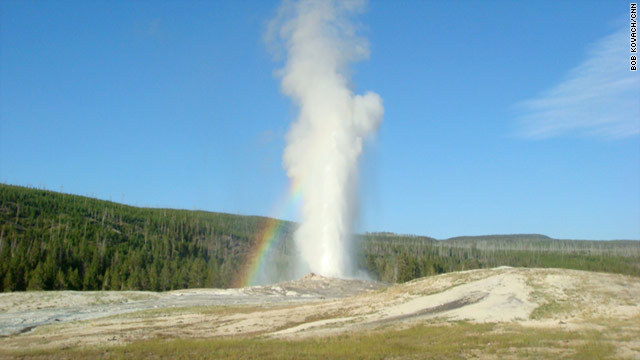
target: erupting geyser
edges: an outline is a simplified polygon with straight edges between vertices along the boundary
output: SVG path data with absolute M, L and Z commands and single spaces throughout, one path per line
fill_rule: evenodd
M 352 276 L 354 271 L 350 259 L 350 240 L 355 209 L 358 162 L 365 138 L 375 133 L 383 116 L 382 98 L 370 91 L 363 95 L 355 95 L 349 86 L 348 64 L 368 57 L 367 41 L 357 36 L 350 18 L 364 8 L 364 1 L 341 1 L 307 0 L 293 3 L 287 2 L 281 8 L 278 17 L 272 25 L 276 27 L 286 50 L 286 62 L 280 73 L 283 92 L 293 100 L 300 111 L 287 136 L 287 143 L 283 160 L 288 176 L 301 187 L 303 200 L 300 226 L 295 233 L 295 241 L 308 270 L 327 276 L 342 277 Z

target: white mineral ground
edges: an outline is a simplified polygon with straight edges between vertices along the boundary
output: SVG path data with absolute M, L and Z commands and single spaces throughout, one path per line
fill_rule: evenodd
M 400 328 L 419 323 L 440 324 L 461 320 L 480 323 L 511 323 L 529 327 L 607 330 L 607 324 L 625 323 L 625 333 L 640 334 L 640 321 L 628 321 L 632 319 L 640 320 L 640 278 L 622 275 L 558 269 L 501 268 L 465 271 L 418 279 L 404 284 L 392 285 L 368 281 L 332 279 L 310 274 L 299 280 L 268 286 L 260 286 L 237 289 L 194 289 L 159 293 L 131 291 L 115 292 L 84 292 L 66 291 L 5 293 L 0 295 L 0 349 L 49 348 L 126 343 L 135 340 L 153 338 L 202 338 L 234 335 L 272 337 L 295 337 L 320 336 L 392 326 Z M 640 336 L 624 345 L 633 355 L 640 356 Z

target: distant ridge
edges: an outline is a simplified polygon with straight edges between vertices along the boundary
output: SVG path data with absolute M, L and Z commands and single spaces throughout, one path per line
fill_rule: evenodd
M 561 239 L 555 238 L 542 234 L 501 234 L 479 235 L 471 235 L 457 236 L 444 239 L 438 239 L 428 236 L 409 234 L 401 234 L 390 232 L 368 232 L 364 235 L 379 238 L 396 238 L 401 237 L 408 240 L 422 240 L 438 242 L 460 243 L 490 241 L 574 241 L 597 242 L 603 241 L 612 242 L 640 242 L 640 240 L 636 239 L 589 240 L 581 239 Z
M 550 237 L 545 235 L 539 234 L 495 234 L 493 235 L 465 236 L 458 236 L 445 239 L 444 241 L 455 241 L 478 240 L 480 241 L 485 240 L 554 240 Z

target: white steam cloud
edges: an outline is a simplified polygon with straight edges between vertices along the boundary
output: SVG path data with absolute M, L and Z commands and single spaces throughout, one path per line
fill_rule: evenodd
M 358 160 L 363 148 L 363 140 L 376 132 L 384 112 L 381 97 L 371 92 L 361 95 L 354 94 L 350 87 L 348 64 L 368 57 L 368 46 L 366 40 L 355 35 L 355 26 L 351 18 L 363 10 L 365 4 L 361 1 L 324 1 L 305 0 L 296 2 L 286 2 L 280 9 L 279 15 L 271 25 L 277 32 L 286 52 L 286 62 L 280 73 L 283 93 L 290 97 L 298 107 L 298 118 L 292 125 L 288 134 L 283 160 L 288 175 L 294 183 L 301 187 L 303 201 L 300 227 L 295 232 L 295 240 L 306 269 L 326 276 L 347 277 L 354 275 L 354 270 L 350 255 L 352 226 L 356 207 L 356 188 L 358 168 Z

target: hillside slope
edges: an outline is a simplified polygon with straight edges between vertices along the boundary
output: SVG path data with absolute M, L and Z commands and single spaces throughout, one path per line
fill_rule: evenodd
M 14 327 L 13 323 L 33 325 L 0 338 L 0 353 L 18 356 L 30 355 L 51 358 L 101 357 L 234 358 L 334 358 L 412 358 L 430 353 L 433 358 L 601 358 L 605 357 L 636 358 L 640 355 L 640 303 L 640 277 L 560 269 L 532 269 L 503 267 L 450 273 L 419 279 L 403 284 L 389 285 L 307 276 L 302 279 L 274 285 L 227 290 L 201 289 L 163 293 L 51 292 L 10 293 L 0 295 L 0 308 L 10 309 L 0 320 L 0 330 Z M 86 317 L 69 317 L 69 309 Z M 37 321 L 48 316 L 49 322 Z M 10 303 L 21 303 L 17 308 Z
M 255 236 L 270 219 L 257 217 L 195 211 L 140 208 L 79 196 L 0 184 L 0 282 L 5 290 L 44 289 L 71 289 L 78 290 L 111 289 L 115 290 L 128 289 L 165 290 L 193 287 L 230 287 L 238 271 L 255 240 Z M 292 228 L 292 223 L 283 225 Z
M 264 228 L 276 221 L 280 222 L 283 229 L 268 255 L 272 279 L 281 280 L 294 278 L 290 270 L 294 254 L 292 237 L 296 224 L 268 218 L 196 211 L 133 207 L 86 197 L 0 184 L 0 291 L 27 290 L 167 290 L 204 287 L 223 288 L 237 286 L 249 260 L 249 256 Z M 526 267 L 557 267 L 640 275 L 640 241 L 592 241 L 558 240 L 539 235 L 511 235 L 453 238 L 442 241 L 423 236 L 398 235 L 390 233 L 372 233 L 357 236 L 358 257 L 354 260 L 374 278 L 387 282 L 402 282 L 423 276 L 468 269 L 494 267 L 504 265 Z

